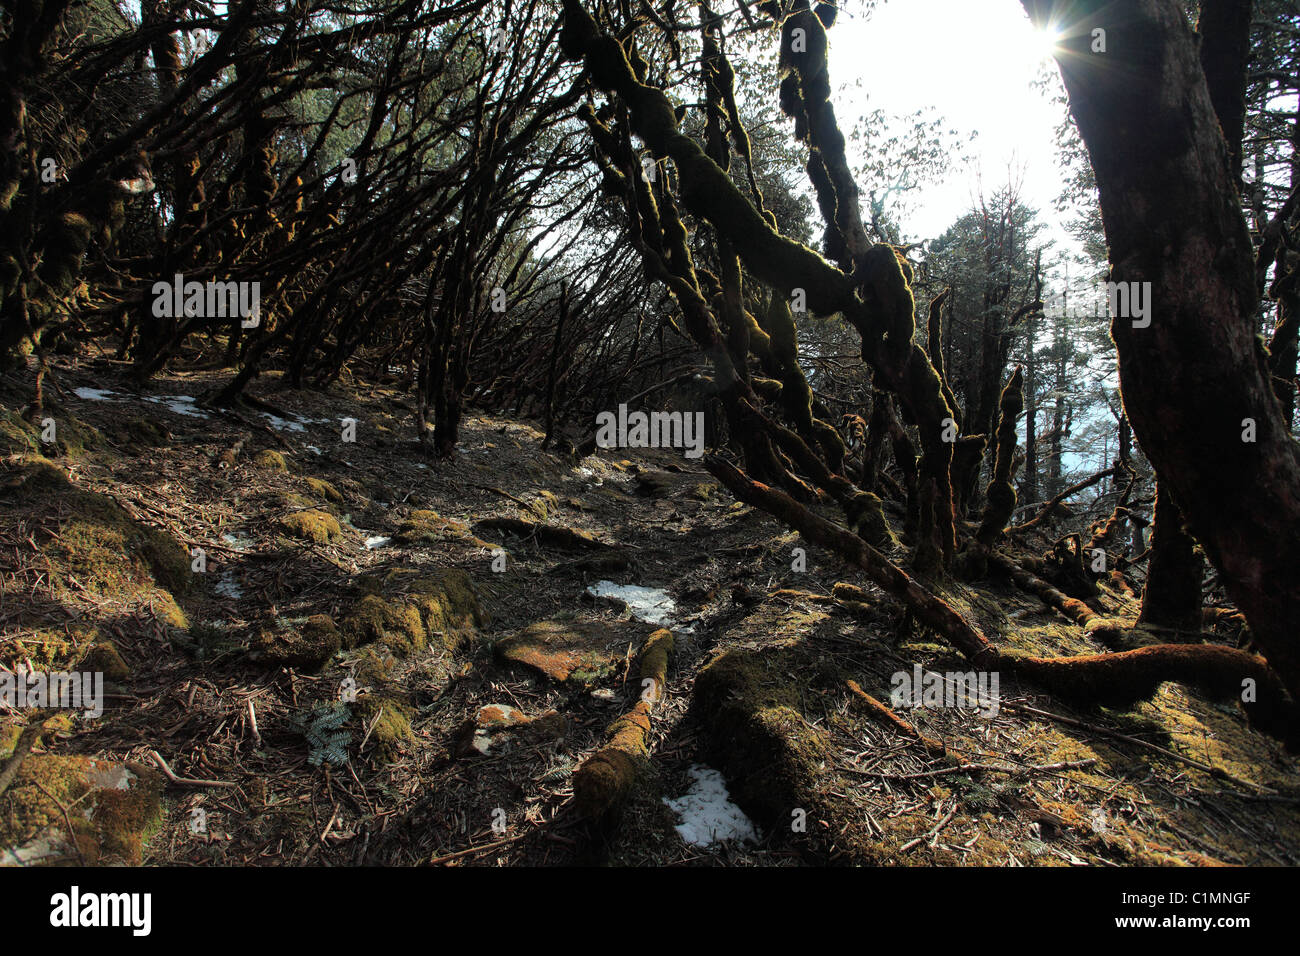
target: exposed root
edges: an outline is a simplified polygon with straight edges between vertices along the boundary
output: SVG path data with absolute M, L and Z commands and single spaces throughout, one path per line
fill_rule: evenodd
M 650 635 L 640 653 L 639 670 L 639 698 L 633 709 L 616 720 L 609 728 L 610 742 L 585 760 L 573 774 L 574 806 L 582 816 L 598 821 L 607 821 L 643 780 L 648 770 L 651 712 L 664 693 L 668 660 L 673 646 L 673 634 L 665 628 Z
M 936 756 L 945 756 L 960 764 L 965 764 L 966 760 L 955 754 L 950 754 L 943 743 L 920 732 L 910 723 L 899 716 L 892 710 L 874 697 L 864 692 L 855 681 L 849 680 L 845 683 L 854 696 L 866 709 L 869 715 L 879 723 L 905 736 L 920 742 L 929 754 Z

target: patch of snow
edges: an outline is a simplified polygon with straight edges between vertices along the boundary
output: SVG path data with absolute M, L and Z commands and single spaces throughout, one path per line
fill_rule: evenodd
M 241 599 L 243 595 L 242 588 L 233 570 L 227 570 L 222 573 L 217 582 L 214 589 L 218 595 L 235 600 Z
M 170 396 L 158 396 L 146 397 L 146 401 L 163 405 L 176 414 L 189 417 L 209 418 L 211 416 L 206 412 L 196 408 L 197 399 L 193 396 L 181 395 L 172 395 Z
M 731 801 L 722 774 L 715 769 L 696 764 L 687 771 L 695 781 L 684 795 L 676 799 L 662 798 L 683 822 L 675 828 L 684 841 L 690 845 L 705 847 L 728 840 L 758 840 L 758 834 L 752 822 L 738 806 Z
M 88 773 L 88 781 L 92 787 L 106 789 L 129 790 L 135 777 L 126 767 L 116 764 L 103 765 L 95 761 Z
M 313 445 L 305 445 L 305 449 L 318 456 L 322 454 L 321 449 Z
M 677 610 L 674 600 L 662 588 L 652 588 L 634 585 L 619 585 L 607 580 L 601 580 L 587 588 L 587 592 L 597 597 L 614 597 L 624 601 L 633 617 L 648 623 L 661 626 L 670 622 Z
M 271 427 L 281 431 L 305 432 L 308 425 L 321 423 L 325 421 L 312 419 L 291 413 L 291 417 L 286 419 L 269 412 L 261 412 L 270 422 Z
M 380 548 L 389 544 L 392 538 L 388 536 L 376 535 L 365 538 L 365 547 L 369 550 Z
M 106 389 L 97 389 L 86 387 L 75 388 L 73 393 L 82 399 L 96 401 L 116 401 L 119 399 L 113 398 L 117 393 Z
M 239 550 L 246 550 L 254 543 L 251 538 L 226 532 L 221 535 L 222 540 L 233 547 Z

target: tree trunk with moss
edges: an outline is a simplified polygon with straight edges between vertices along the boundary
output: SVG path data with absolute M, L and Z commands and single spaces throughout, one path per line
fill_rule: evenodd
M 1259 299 L 1250 237 L 1233 181 L 1228 148 L 1215 115 L 1193 35 L 1181 5 L 1170 0 L 1135 0 L 1121 5 L 1102 1 L 1022 0 L 1038 26 L 1051 22 L 1065 31 L 1058 60 L 1074 116 L 1096 175 L 1114 282 L 1150 283 L 1150 321 L 1114 316 L 1110 329 L 1118 350 L 1121 392 L 1134 433 L 1247 619 L 1262 650 L 1295 697 L 1300 698 L 1300 648 L 1294 632 L 1300 604 L 1300 451 L 1289 433 L 1271 383 L 1268 358 L 1252 327 Z
M 1155 507 L 1152 551 L 1139 622 L 1183 630 L 1199 630 L 1201 626 L 1202 580 L 1203 562 L 1195 549 L 1195 542 L 1185 530 L 1183 515 L 1165 488 L 1158 488 Z

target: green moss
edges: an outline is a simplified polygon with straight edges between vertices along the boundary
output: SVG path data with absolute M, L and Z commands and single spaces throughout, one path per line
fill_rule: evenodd
M 40 454 L 43 448 L 39 438 L 39 431 L 34 424 L 26 422 L 17 412 L 7 409 L 0 409 L 0 447 L 5 455 L 26 454 Z
M 788 833 L 792 810 L 805 809 L 810 819 L 807 833 L 792 838 L 794 846 L 822 861 L 833 852 L 842 861 L 860 863 L 876 862 L 879 852 L 867 833 L 830 833 L 812 824 L 813 819 L 836 820 L 858 819 L 850 802 L 827 792 L 837 787 L 827 777 L 839 758 L 825 725 L 826 713 L 808 714 L 809 701 L 819 699 L 809 686 L 840 679 L 827 671 L 814 652 L 800 641 L 756 650 L 732 649 L 723 652 L 701 670 L 695 682 L 692 705 L 704 731 L 706 751 L 711 762 L 723 772 L 738 804 L 774 833 Z M 763 618 L 763 627 L 775 623 Z
M 400 756 L 404 744 L 414 739 L 411 722 L 415 712 L 410 700 L 403 696 L 389 693 L 363 695 L 356 701 L 355 711 L 369 731 L 369 745 L 373 745 L 375 756 L 382 762 L 391 762 Z
M 103 429 L 108 438 L 115 444 L 129 448 L 158 448 L 167 446 L 171 440 L 171 433 L 164 423 L 155 419 L 142 416 L 115 419 Z
M 160 827 L 163 817 L 161 774 L 133 763 L 125 766 L 91 758 L 42 754 L 28 756 L 10 788 L 0 798 L 0 848 L 14 850 L 47 830 L 66 841 L 68 820 L 72 823 L 77 848 L 88 864 L 140 864 L 145 843 Z M 60 806 L 76 808 L 66 818 Z
M 878 549 L 891 550 L 899 546 L 899 542 L 892 530 L 884 513 L 882 500 L 875 493 L 863 492 L 854 497 L 847 509 L 849 521 L 855 532 L 865 541 Z
M 299 628 L 288 630 L 263 630 L 254 641 L 253 647 L 265 662 L 276 667 L 289 667 L 308 673 L 320 671 L 342 647 L 342 636 L 331 616 L 323 614 L 310 616 Z
M 536 491 L 536 496 L 529 504 L 529 509 L 539 520 L 547 521 L 559 511 L 559 501 L 552 492 L 546 490 Z
M 374 642 L 384 643 L 395 653 L 404 656 L 426 648 L 430 637 L 436 637 L 440 646 L 449 651 L 457 651 L 468 638 L 488 622 L 470 578 L 464 571 L 452 569 L 422 572 L 400 569 L 382 577 L 368 576 L 359 580 L 358 585 L 366 593 L 341 623 L 344 646 L 350 648 Z
M 308 510 L 293 513 L 282 518 L 278 522 L 280 528 L 295 538 L 317 544 L 328 544 L 338 539 L 342 534 L 342 529 L 337 519 L 324 511 L 316 510 Z
M 314 494 L 332 503 L 343 503 L 343 496 L 333 484 L 328 481 L 312 477 L 308 477 L 305 482 Z
M 392 677 L 397 665 L 397 660 L 393 655 L 380 647 L 371 645 L 363 648 L 354 660 L 355 676 L 359 685 L 373 687 L 385 685 Z
M 57 668 L 67 661 L 74 645 L 63 632 L 51 630 L 38 630 L 33 634 L 9 641 L 0 646 L 0 663 L 12 668 L 22 662 L 36 669 L 44 669 Z
M 258 453 L 253 460 L 254 465 L 260 469 L 275 473 L 286 474 L 290 471 L 289 461 L 283 453 L 267 449 Z
M 700 482 L 693 486 L 689 493 L 689 496 L 701 501 L 708 501 L 720 489 L 716 482 Z
M 450 537 L 462 537 L 468 533 L 468 527 L 460 522 L 443 518 L 436 511 L 420 509 L 412 512 L 403 519 L 395 536 L 398 541 L 406 543 L 427 542 L 435 542 Z
M 22 733 L 22 726 L 15 724 L 0 726 L 0 761 L 5 760 L 11 755 Z
M 351 648 L 375 642 L 382 643 L 398 654 L 406 656 L 427 646 L 427 637 L 419 609 L 402 598 L 392 599 L 373 594 L 364 596 L 343 620 L 340 628 L 344 647 Z
M 482 608 L 469 574 L 457 569 L 445 569 L 415 577 L 402 585 L 419 610 L 426 630 L 431 635 L 437 635 L 443 647 L 450 651 L 458 650 L 469 636 L 490 622 Z M 400 580 L 402 575 L 396 571 L 393 578 Z
M 56 508 L 60 521 L 56 532 L 46 551 L 57 578 L 75 577 L 77 585 L 94 594 L 118 598 L 156 583 L 173 592 L 182 593 L 192 585 L 189 556 L 183 546 L 164 532 L 138 522 L 111 498 L 72 487 L 65 474 L 43 457 L 24 458 L 20 480 L 14 491 L 14 500 L 29 509 Z
M 131 672 L 113 642 L 104 640 L 95 644 L 81 661 L 81 668 L 86 671 L 102 673 L 106 679 L 119 683 L 126 680 Z

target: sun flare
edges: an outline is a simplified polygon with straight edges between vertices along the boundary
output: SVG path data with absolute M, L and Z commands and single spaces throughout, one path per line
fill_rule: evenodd
M 1056 27 L 1049 26 L 1033 30 L 1027 40 L 1029 51 L 1037 58 L 1041 59 L 1055 56 L 1059 51 L 1059 44 L 1063 36 L 1063 31 Z

